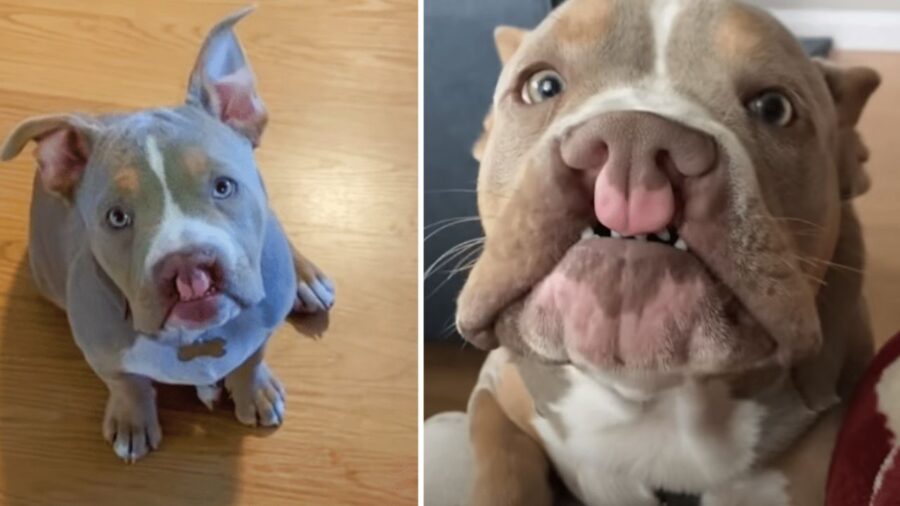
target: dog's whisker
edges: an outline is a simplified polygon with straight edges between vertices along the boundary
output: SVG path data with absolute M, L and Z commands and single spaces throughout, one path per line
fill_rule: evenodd
M 443 223 L 434 223 L 429 226 L 433 227 L 438 226 L 430 232 L 424 237 L 424 241 L 427 241 L 444 230 L 463 224 L 480 221 L 478 217 L 466 217 L 462 218 L 455 218 Z
M 802 277 L 814 282 L 822 286 L 828 286 L 824 279 L 817 278 L 806 272 L 799 266 L 791 261 L 791 259 L 800 261 L 802 259 L 793 255 L 789 258 L 780 257 L 779 255 L 778 260 L 782 262 L 788 269 Z
M 457 263 L 455 267 L 449 271 L 447 271 L 447 275 L 441 283 L 436 287 L 430 291 L 427 297 L 431 297 L 437 292 L 458 274 L 467 270 L 460 267 L 464 262 L 469 262 L 469 265 L 474 265 L 476 260 L 472 260 L 473 257 L 477 257 L 481 253 L 481 249 L 477 248 L 473 248 L 467 253 L 461 256 L 462 257 Z
M 825 226 L 799 218 L 759 215 L 763 218 L 775 222 L 782 222 L 795 224 L 807 226 L 815 229 L 819 231 L 827 230 Z
M 863 270 L 855 267 L 827 260 L 820 259 L 812 257 L 807 257 L 799 255 L 793 255 L 797 260 L 811 265 L 822 265 L 858 274 L 864 274 Z
M 433 194 L 454 193 L 464 193 L 477 194 L 478 190 L 476 189 L 443 189 L 439 190 L 431 190 L 424 192 L 427 194 Z
M 425 296 L 430 298 L 436 293 L 459 273 L 464 271 L 460 267 L 463 263 L 470 262 L 474 265 L 473 257 L 478 257 L 481 253 L 480 243 L 467 249 L 467 252 L 457 257 L 459 260 L 456 265 L 439 284 Z
M 424 276 L 426 280 L 445 265 L 474 248 L 485 242 L 483 237 L 479 237 L 464 241 L 450 248 L 435 260 L 425 271 Z

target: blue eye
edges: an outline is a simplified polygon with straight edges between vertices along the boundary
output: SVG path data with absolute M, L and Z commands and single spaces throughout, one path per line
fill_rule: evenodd
M 215 180 L 213 188 L 213 197 L 219 199 L 225 199 L 230 197 L 237 191 L 237 184 L 233 179 L 226 177 L 220 177 Z
M 116 230 L 124 229 L 131 225 L 132 221 L 131 215 L 120 207 L 114 206 L 107 211 L 106 220 L 110 227 Z

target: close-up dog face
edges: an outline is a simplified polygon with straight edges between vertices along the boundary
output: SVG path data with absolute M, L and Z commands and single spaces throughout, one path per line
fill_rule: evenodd
M 507 28 L 496 31 L 503 66 L 484 133 L 475 150 L 481 164 L 477 191 L 486 244 L 458 301 L 457 325 L 463 336 L 480 347 L 507 346 L 545 360 L 607 370 L 713 372 L 744 370 L 770 363 L 789 364 L 816 352 L 822 341 L 816 300 L 838 239 L 843 204 L 866 190 L 868 182 L 862 166 L 868 155 L 854 128 L 866 100 L 878 84 L 878 75 L 867 69 L 841 69 L 810 60 L 791 34 L 765 12 L 732 2 L 570 0 L 530 33 Z
M 135 330 L 158 337 L 185 340 L 206 329 L 224 324 L 245 308 L 260 302 L 264 296 L 260 262 L 268 201 L 252 154 L 266 121 L 266 113 L 256 92 L 254 79 L 231 27 L 250 11 L 244 10 L 220 23 L 208 37 L 191 78 L 187 105 L 97 118 L 74 114 L 34 118 L 21 124 L 9 138 L 3 152 L 4 160 L 16 155 L 28 141 L 35 140 L 39 179 L 45 189 L 76 209 L 87 230 L 89 247 L 98 266 L 127 300 L 124 318 L 132 317 Z

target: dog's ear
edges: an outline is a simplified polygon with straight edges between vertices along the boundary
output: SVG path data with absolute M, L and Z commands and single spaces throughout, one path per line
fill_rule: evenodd
M 520 28 L 505 26 L 498 26 L 494 32 L 494 37 L 496 46 L 501 62 L 505 65 L 512 57 L 521 44 L 528 31 Z
M 234 13 L 217 24 L 210 32 L 203 45 L 190 77 L 186 103 L 200 107 L 250 140 L 254 147 L 258 146 L 263 131 L 267 122 L 267 112 L 256 88 L 255 78 L 233 29 L 235 24 L 255 9 L 248 7 Z
M 836 107 L 838 126 L 839 157 L 838 162 L 841 195 L 844 200 L 849 200 L 866 192 L 870 185 L 869 177 L 864 167 L 869 158 L 869 151 L 856 128 L 866 104 L 871 96 L 880 85 L 881 79 L 878 73 L 872 69 L 864 67 L 856 67 L 844 68 L 817 58 L 816 62 L 823 75 Z
M 34 141 L 37 145 L 34 153 L 41 182 L 46 190 L 70 201 L 82 176 L 91 154 L 92 145 L 100 129 L 100 125 L 90 118 L 77 115 L 64 114 L 34 117 L 19 124 L 7 138 L 0 149 L 0 160 L 7 161 L 18 155 L 29 141 Z

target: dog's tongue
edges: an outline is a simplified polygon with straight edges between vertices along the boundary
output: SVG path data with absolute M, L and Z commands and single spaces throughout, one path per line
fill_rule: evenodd
M 179 273 L 176 279 L 176 286 L 181 301 L 187 301 L 199 298 L 205 295 L 211 287 L 211 280 L 207 271 L 202 269 L 190 269 Z

